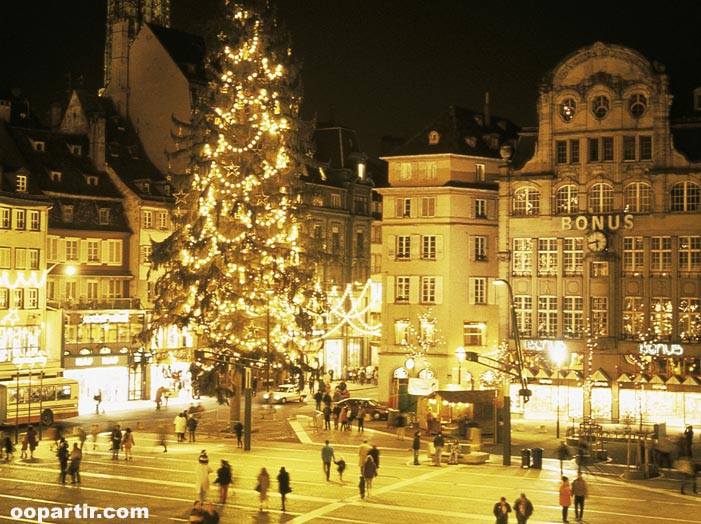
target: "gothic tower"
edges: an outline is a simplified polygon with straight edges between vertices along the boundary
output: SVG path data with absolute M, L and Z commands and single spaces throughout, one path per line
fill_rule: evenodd
M 170 0 L 107 0 L 106 38 L 104 60 L 104 87 L 108 85 L 112 77 L 113 58 L 120 59 L 126 64 L 128 47 L 134 39 L 141 28 L 146 23 L 153 23 L 165 27 L 170 27 Z M 115 37 L 115 29 L 118 36 Z

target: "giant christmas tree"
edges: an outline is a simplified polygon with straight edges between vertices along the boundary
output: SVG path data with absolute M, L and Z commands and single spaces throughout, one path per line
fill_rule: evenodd
M 181 152 L 191 155 L 192 172 L 176 185 L 178 230 L 166 240 L 153 246 L 152 266 L 164 272 L 157 282 L 154 316 L 146 338 L 158 329 L 173 324 L 196 332 L 200 348 L 206 347 L 201 384 L 204 393 L 217 393 L 221 400 L 238 390 L 236 376 L 243 366 L 258 368 L 267 379 L 273 363 L 286 361 L 284 353 L 295 348 L 295 339 L 310 333 L 325 300 L 315 283 L 313 259 L 301 246 L 299 226 L 303 217 L 298 194 L 302 164 L 307 160 L 309 127 L 299 118 L 300 86 L 285 34 L 277 24 L 272 12 L 266 7 L 249 10 L 241 4 L 228 3 L 224 23 L 217 36 L 217 45 L 208 58 L 209 89 L 186 128 Z

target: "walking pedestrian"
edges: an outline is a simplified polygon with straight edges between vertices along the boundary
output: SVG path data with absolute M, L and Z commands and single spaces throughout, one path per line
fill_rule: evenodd
M 414 433 L 412 444 L 413 456 L 414 461 L 413 464 L 416 465 L 420 465 L 419 456 L 421 445 L 420 430 Z
M 562 477 L 564 472 L 563 469 L 563 462 L 570 459 L 571 457 L 569 449 L 565 441 L 562 441 L 558 447 L 556 451 L 556 455 L 560 463 L 560 472 Z
M 243 446 L 242 438 L 243 434 L 244 427 L 242 423 L 239 421 L 237 421 L 234 426 L 234 431 L 236 435 L 237 441 L 237 448 L 242 448 Z
M 81 483 L 80 470 L 81 463 L 82 459 L 82 452 L 79 447 L 78 443 L 74 443 L 69 457 L 70 463 L 68 470 L 71 476 L 71 484 L 77 484 Z
M 325 405 L 323 409 L 324 426 L 324 430 L 331 430 L 331 415 L 332 411 L 330 406 L 329 405 Z
M 684 456 L 693 457 L 692 448 L 694 431 L 693 433 L 693 426 L 687 425 L 683 433 L 684 445 Z
M 196 490 L 201 502 L 205 501 L 210 485 L 209 476 L 212 472 L 206 450 L 202 450 L 198 458 L 198 463 L 196 467 Z
M 93 441 L 93 450 L 96 450 L 98 438 L 99 438 L 100 428 L 99 424 L 93 424 L 91 428 L 91 433 Z
M 399 412 L 397 416 L 395 421 L 396 425 L 396 435 L 398 440 L 402 441 L 405 439 L 406 423 L 406 416 L 403 412 Z
M 316 408 L 315 406 L 316 411 L 322 411 L 321 405 L 323 397 L 323 393 L 321 391 L 317 391 L 314 395 L 315 404 Z
M 369 452 L 372 448 L 368 443 L 368 439 L 364 439 L 358 450 L 358 459 L 359 457 L 358 463 L 361 473 L 363 469 L 364 464 Z
M 501 497 L 499 501 L 494 505 L 493 512 L 496 518 L 496 524 L 508 524 L 508 516 L 512 509 L 509 503 L 507 502 L 505 497 Z
M 277 476 L 278 484 L 279 488 L 279 492 L 281 496 L 281 509 L 284 513 L 286 510 L 286 495 L 292 491 L 290 484 L 290 478 L 289 473 L 286 471 L 285 467 L 281 467 Z
M 371 456 L 373 459 L 376 467 L 379 471 L 380 463 L 380 451 L 377 445 L 373 444 L 371 448 L 368 452 L 368 456 Z
M 77 430 L 77 434 L 81 451 L 84 449 L 84 444 L 87 438 L 87 434 L 84 428 L 82 427 L 78 427 Z
M 680 490 L 681 494 L 686 494 L 685 488 L 687 484 L 692 484 L 694 494 L 698 492 L 696 481 L 696 476 L 695 465 L 689 456 L 680 456 L 676 463 L 676 467 L 679 471 L 681 476 L 680 479 Z
M 259 494 L 259 511 L 264 513 L 264 507 L 266 513 L 269 506 L 268 496 L 268 492 L 270 487 L 270 476 L 265 467 L 263 467 L 259 473 L 257 477 L 257 484 L 255 489 Z
M 30 455 L 30 459 L 34 458 L 33 454 L 38 444 L 37 435 L 37 431 L 30 425 L 25 435 L 25 441 L 29 449 Z M 25 452 L 25 459 L 26 457 L 26 448 L 23 447 L 23 451 Z
M 3 450 L 5 453 L 5 460 L 8 461 L 12 460 L 14 456 L 15 448 L 14 444 L 10 436 L 6 435 L 2 443 Z
M 434 465 L 441 467 L 442 454 L 445 442 L 443 435 L 440 430 L 434 438 L 433 442 L 435 450 Z
M 343 407 L 340 412 L 339 418 L 340 424 L 340 429 L 341 431 L 345 431 L 347 429 L 348 419 L 349 408 L 347 407 Z
M 329 441 L 327 439 L 324 446 L 321 451 L 321 456 L 323 465 L 323 469 L 328 482 L 330 479 L 330 475 L 331 463 L 335 460 L 334 449 L 330 445 Z
M 198 425 L 198 421 L 197 417 L 195 413 L 189 415 L 186 422 L 189 438 L 189 442 L 195 442 L 196 440 L 195 436 L 197 427 Z
M 63 438 L 59 441 L 57 455 L 59 463 L 60 469 L 59 482 L 66 485 L 66 478 L 68 471 L 68 466 L 70 455 L 70 451 L 68 442 Z
M 577 477 L 572 483 L 571 489 L 574 496 L 574 503 L 575 517 L 577 521 L 581 521 L 583 517 L 584 504 L 588 493 L 588 487 L 586 482 L 583 477 L 581 472 L 578 472 Z
M 176 438 L 177 442 L 185 442 L 185 433 L 187 425 L 187 417 L 184 411 L 177 414 L 174 418 L 173 422 L 174 426 L 174 430 L 176 434 Z
M 367 409 L 365 402 L 360 408 L 358 411 L 357 418 L 357 428 L 358 433 L 363 432 L 364 432 L 364 422 L 366 417 Z
M 163 422 L 159 423 L 157 430 L 158 432 L 158 445 L 163 446 L 163 453 L 167 452 L 167 431 L 165 426 Z
M 229 486 L 232 482 L 232 474 L 231 467 L 228 461 L 224 460 L 221 460 L 221 465 L 217 471 L 217 476 L 214 483 L 219 485 L 219 503 L 222 504 L 226 503 Z
M 125 457 L 124 461 L 132 460 L 132 454 L 131 450 L 135 443 L 133 434 L 132 429 L 128 427 L 125 431 L 123 436 L 121 445 L 124 452 Z
M 568 518 L 568 511 L 570 506 L 572 502 L 572 490 L 567 476 L 562 476 L 562 481 L 559 488 L 559 503 L 562 508 L 562 523 L 569 523 Z
M 372 456 L 368 455 L 365 460 L 362 470 L 363 477 L 365 486 L 365 491 L 368 497 L 371 496 L 371 492 L 373 479 L 377 476 L 377 468 L 374 461 Z
M 218 513 L 214 507 L 214 506 L 211 502 L 206 504 L 203 513 L 203 517 L 202 524 L 217 524 L 221 521 Z
M 121 427 L 118 423 L 113 429 L 110 436 L 112 455 L 112 460 L 118 460 L 120 448 L 121 448 L 122 439 L 123 435 L 122 434 Z
M 518 524 L 526 524 L 528 520 L 533 513 L 534 509 L 532 502 L 527 498 L 525 493 L 521 493 L 519 498 L 514 502 L 513 509 L 516 515 L 517 520 Z
M 340 482 L 343 482 L 343 472 L 345 471 L 346 467 L 346 461 L 341 457 L 335 462 L 337 467 L 337 470 L 339 474 L 339 478 Z

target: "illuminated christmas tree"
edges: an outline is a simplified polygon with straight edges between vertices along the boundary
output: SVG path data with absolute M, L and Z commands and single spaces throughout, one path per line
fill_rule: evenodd
M 197 108 L 191 123 L 181 123 L 180 152 L 192 156 L 190 176 L 174 177 L 177 231 L 166 240 L 153 246 L 153 268 L 165 271 L 157 282 L 154 318 L 146 337 L 168 324 L 187 328 L 198 334 L 200 347 L 206 347 L 201 384 L 203 394 L 216 392 L 221 400 L 237 390 L 230 381 L 238 368 L 230 363 L 259 366 L 269 370 L 274 361 L 285 361 L 283 353 L 293 347 L 293 338 L 309 336 L 326 304 L 323 294 L 315 282 L 313 257 L 300 246 L 299 225 L 304 213 L 297 198 L 302 164 L 308 161 L 308 140 L 312 129 L 299 118 L 300 84 L 285 35 L 269 9 L 248 10 L 239 4 L 227 3 L 225 23 L 217 35 L 218 44 L 209 57 L 207 65 L 210 82 L 206 101 Z

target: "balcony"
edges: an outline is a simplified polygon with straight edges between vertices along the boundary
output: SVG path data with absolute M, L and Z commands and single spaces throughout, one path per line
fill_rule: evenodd
M 53 300 L 47 299 L 47 307 L 56 309 L 75 310 L 98 310 L 121 309 L 142 309 L 140 298 L 112 298 L 86 299 L 84 297 L 78 300 L 74 299 Z

